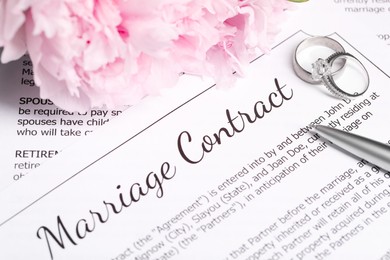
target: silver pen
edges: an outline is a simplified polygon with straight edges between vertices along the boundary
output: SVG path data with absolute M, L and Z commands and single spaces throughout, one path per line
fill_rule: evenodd
M 387 171 L 390 171 L 390 146 L 368 138 L 347 132 L 322 125 L 318 125 L 314 127 L 316 131 L 323 137 L 328 140 L 332 143 L 341 148 Z

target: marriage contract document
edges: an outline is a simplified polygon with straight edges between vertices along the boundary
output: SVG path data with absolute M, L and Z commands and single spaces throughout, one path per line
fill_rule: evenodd
M 390 97 L 389 78 L 377 65 L 357 49 L 355 44 L 336 32 L 330 36 L 341 43 L 347 51 L 357 57 L 368 71 L 370 78 L 370 89 L 362 96 L 353 100 L 333 98 L 322 85 L 311 85 L 302 81 L 293 73 L 292 64 L 294 49 L 307 35 L 299 30 L 282 41 L 267 55 L 260 56 L 253 61 L 245 78 L 239 79 L 235 87 L 220 91 L 214 86 L 199 86 L 197 94 L 185 99 L 173 109 L 165 110 L 173 100 L 180 100 L 185 91 L 172 90 L 160 98 L 153 98 L 122 112 L 121 116 L 88 135 L 76 145 L 68 147 L 51 159 L 43 163 L 16 185 L 9 185 L 0 195 L 0 259 L 130 259 L 134 260 L 165 259 L 299 259 L 385 259 L 390 256 L 390 247 L 387 242 L 390 234 L 390 174 L 378 167 L 335 148 L 312 130 L 314 125 L 321 124 L 372 137 L 382 142 L 390 143 L 387 103 Z M 193 93 L 197 86 L 182 84 L 181 89 L 188 87 Z

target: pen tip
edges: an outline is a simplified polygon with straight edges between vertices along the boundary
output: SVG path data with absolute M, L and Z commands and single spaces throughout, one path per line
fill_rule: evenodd
M 328 128 L 328 127 L 321 125 L 314 125 L 313 128 L 318 131 L 319 130 L 323 130 Z
M 321 125 L 314 125 L 313 128 L 315 130 L 319 130 L 317 129 L 321 128 Z

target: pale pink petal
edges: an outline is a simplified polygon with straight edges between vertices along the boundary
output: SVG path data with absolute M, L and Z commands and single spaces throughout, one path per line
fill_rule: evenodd
M 49 98 L 59 106 L 71 111 L 83 111 L 92 107 L 111 107 L 134 104 L 146 96 L 159 94 L 161 88 L 173 86 L 182 72 L 196 75 L 213 77 L 220 87 L 230 87 L 238 76 L 243 76 L 250 61 L 257 53 L 268 51 L 284 17 L 284 10 L 289 7 L 288 0 L 97 0 L 0 0 L 0 45 L 3 49 L 1 60 L 5 62 L 19 58 L 27 49 L 34 66 L 34 77 L 43 98 Z

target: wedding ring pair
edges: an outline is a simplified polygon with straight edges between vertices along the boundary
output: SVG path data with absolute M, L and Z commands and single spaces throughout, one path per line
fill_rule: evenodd
M 302 41 L 297 47 L 294 54 L 293 64 L 293 68 L 298 77 L 304 81 L 313 84 L 323 84 L 335 97 L 352 99 L 365 93 L 369 86 L 369 75 L 365 67 L 356 57 L 349 53 L 347 53 L 341 44 L 332 38 L 324 36 L 317 36 L 308 38 Z M 319 58 L 313 62 L 313 58 L 324 54 L 327 51 L 328 58 Z M 313 51 L 317 51 L 318 55 L 313 53 Z M 311 64 L 311 69 L 307 67 Z M 329 55 L 329 50 L 332 53 Z

